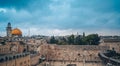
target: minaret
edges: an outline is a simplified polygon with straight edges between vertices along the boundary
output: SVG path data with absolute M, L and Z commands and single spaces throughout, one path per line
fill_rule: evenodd
M 11 37 L 11 32 L 12 30 L 11 23 L 9 22 L 6 28 L 7 36 L 7 37 Z
M 85 37 L 85 32 L 83 32 L 83 37 Z

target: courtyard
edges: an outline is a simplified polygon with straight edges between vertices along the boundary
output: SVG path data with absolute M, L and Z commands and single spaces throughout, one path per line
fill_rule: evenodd
M 44 62 L 36 66 L 106 66 L 101 62 L 63 62 L 57 61 L 55 62 Z

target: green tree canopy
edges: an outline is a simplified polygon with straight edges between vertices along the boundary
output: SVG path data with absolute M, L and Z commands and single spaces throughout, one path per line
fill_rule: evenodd
M 58 41 L 56 40 L 54 36 L 53 35 L 50 39 L 50 43 L 52 44 L 56 44 Z
M 98 34 L 91 34 L 85 37 L 86 44 L 87 43 L 89 45 L 98 45 L 99 44 L 100 36 L 99 38 Z
M 74 35 L 72 33 L 72 35 L 68 37 L 68 43 L 70 44 L 74 44 Z

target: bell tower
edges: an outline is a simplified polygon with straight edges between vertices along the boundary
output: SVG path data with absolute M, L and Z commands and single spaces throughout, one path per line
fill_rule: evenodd
M 6 28 L 7 36 L 7 37 L 11 37 L 11 32 L 12 30 L 11 23 L 9 22 Z

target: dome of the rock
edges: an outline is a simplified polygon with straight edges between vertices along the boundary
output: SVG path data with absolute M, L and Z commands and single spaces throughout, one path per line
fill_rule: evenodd
M 20 29 L 16 28 L 12 30 L 11 34 L 14 35 L 22 35 L 22 31 Z

